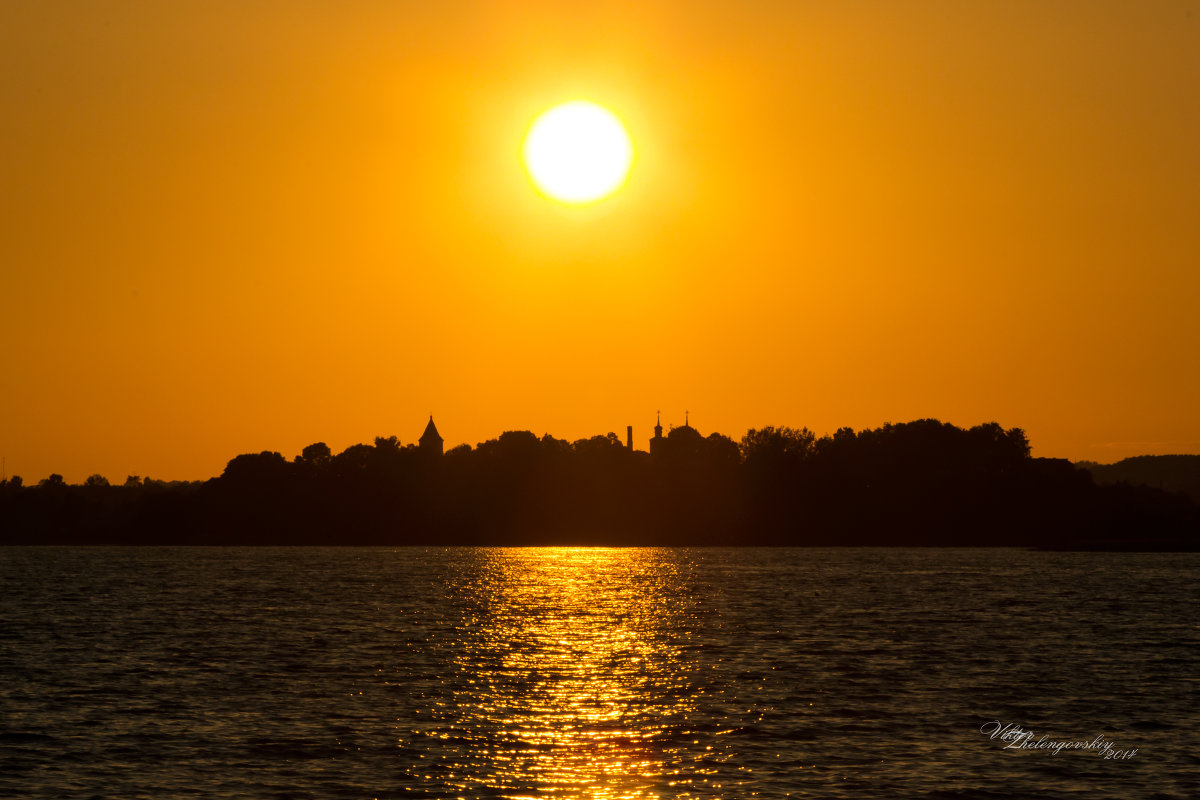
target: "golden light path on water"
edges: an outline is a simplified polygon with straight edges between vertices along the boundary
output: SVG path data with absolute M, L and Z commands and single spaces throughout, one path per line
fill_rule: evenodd
M 1194 695 L 1200 639 L 1190 608 L 1200 607 L 1198 554 L 1042 553 L 1011 549 L 707 548 L 591 550 L 456 548 L 88 548 L 12 548 L 0 558 L 0 675 L 0 785 L 3 798 L 77 797 L 104 787 L 104 797 L 210 797 L 219 800 L 458 798 L 687 798 L 691 800 L 929 798 L 1200 798 L 1193 733 L 1200 723 Z M 980 730 L 996 719 L 1055 741 L 1105 740 L 1137 757 L 1108 761 L 1096 751 L 1007 750 Z
M 499 798 L 556 797 L 634 800 L 638 798 L 706 796 L 720 789 L 718 773 L 730 754 L 724 743 L 735 725 L 719 731 L 711 722 L 724 690 L 705 681 L 716 664 L 707 664 L 695 637 L 703 598 L 690 591 L 689 561 L 654 550 L 570 548 L 480 550 L 473 570 L 450 601 L 460 606 L 461 622 L 437 636 L 437 645 L 457 672 L 431 683 L 429 719 L 418 730 L 419 739 L 403 743 L 425 749 L 424 781 L 443 780 L 469 797 L 481 792 Z M 703 724 L 697 716 L 698 703 L 708 704 Z

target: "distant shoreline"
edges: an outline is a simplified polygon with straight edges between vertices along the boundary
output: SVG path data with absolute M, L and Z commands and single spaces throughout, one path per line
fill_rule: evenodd
M 432 419 L 419 443 L 406 445 L 389 436 L 333 454 L 322 442 L 311 445 L 290 461 L 273 451 L 232 458 L 221 476 L 204 482 L 169 484 L 134 477 L 115 487 L 97 476 L 78 486 L 50 479 L 30 488 L 9 480 L 0 484 L 0 544 L 33 545 L 385 546 L 930 547 L 1012 547 L 1047 551 L 1188 552 L 1200 550 L 1200 506 L 1189 494 L 1122 481 L 1098 482 L 1089 470 L 1058 459 L 1033 458 L 1024 431 L 989 423 L 966 429 L 929 419 L 854 432 L 847 428 L 819 439 L 807 429 L 753 428 L 739 442 L 715 432 L 706 436 L 687 425 L 654 436 L 650 453 L 638 451 L 612 433 L 571 442 L 514 430 L 474 447 L 461 446 L 444 453 Z
M 1171 545 L 1156 547 L 1134 542 L 1126 546 L 1037 547 L 996 544 L 963 545 L 845 544 L 635 544 L 566 543 L 562 544 L 426 544 L 413 543 L 393 544 L 275 544 L 253 543 L 230 544 L 208 543 L 107 543 L 103 542 L 69 543 L 0 543 L 0 548 L 156 549 L 304 549 L 424 550 L 433 549 L 703 549 L 707 550 L 728 549 L 848 550 L 853 549 L 920 550 L 1007 550 L 1043 553 L 1099 553 L 1124 554 L 1177 553 L 1200 553 L 1200 546 L 1178 547 Z

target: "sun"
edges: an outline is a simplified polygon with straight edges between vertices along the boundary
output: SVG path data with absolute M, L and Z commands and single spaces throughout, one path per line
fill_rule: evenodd
M 632 142 L 623 124 L 614 113 L 603 107 L 587 101 L 578 100 L 561 104 L 542 113 L 532 124 L 523 144 L 522 155 L 525 166 L 535 186 L 547 196 L 568 204 L 585 204 L 607 197 L 621 187 L 628 178 L 634 155 Z

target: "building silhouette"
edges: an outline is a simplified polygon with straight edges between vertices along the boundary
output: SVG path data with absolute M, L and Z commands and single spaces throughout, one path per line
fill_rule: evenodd
M 657 458 L 662 452 L 663 443 L 665 440 L 662 434 L 661 417 L 661 412 L 656 412 L 656 424 L 654 428 L 654 436 L 650 441 L 650 455 Z
M 443 439 L 438 432 L 433 420 L 432 414 L 424 431 L 419 440 L 419 447 L 421 451 L 432 455 L 441 456 L 443 453 Z
M 690 412 L 685 411 L 685 421 L 682 426 L 672 427 L 669 433 L 664 437 L 661 422 L 661 412 L 657 412 L 656 423 L 654 427 L 654 435 L 650 441 L 650 454 L 652 458 L 661 458 L 669 452 L 673 458 L 683 453 L 694 451 L 700 446 L 697 442 L 702 442 L 703 438 L 690 424 Z
M 649 440 L 649 453 L 652 458 L 661 457 L 668 448 L 668 441 L 674 438 L 690 438 L 700 436 L 690 425 L 690 412 L 685 412 L 685 421 L 683 425 L 672 429 L 670 434 L 664 436 L 661 421 L 661 411 L 657 411 L 653 437 Z M 419 451 L 434 456 L 441 456 L 444 452 L 444 440 L 438 431 L 431 414 L 424 430 L 418 441 Z M 633 426 L 627 426 L 625 447 L 630 451 L 634 451 L 633 434 Z

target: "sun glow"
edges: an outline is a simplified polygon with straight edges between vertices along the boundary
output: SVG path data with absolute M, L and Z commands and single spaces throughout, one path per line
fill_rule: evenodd
M 624 126 L 617 116 L 607 109 L 588 101 L 572 101 L 555 107 L 545 112 L 535 120 L 526 137 L 522 151 L 523 161 L 536 187 L 548 196 L 566 203 L 581 204 L 598 200 L 613 193 L 627 181 L 633 158 L 633 145 Z

